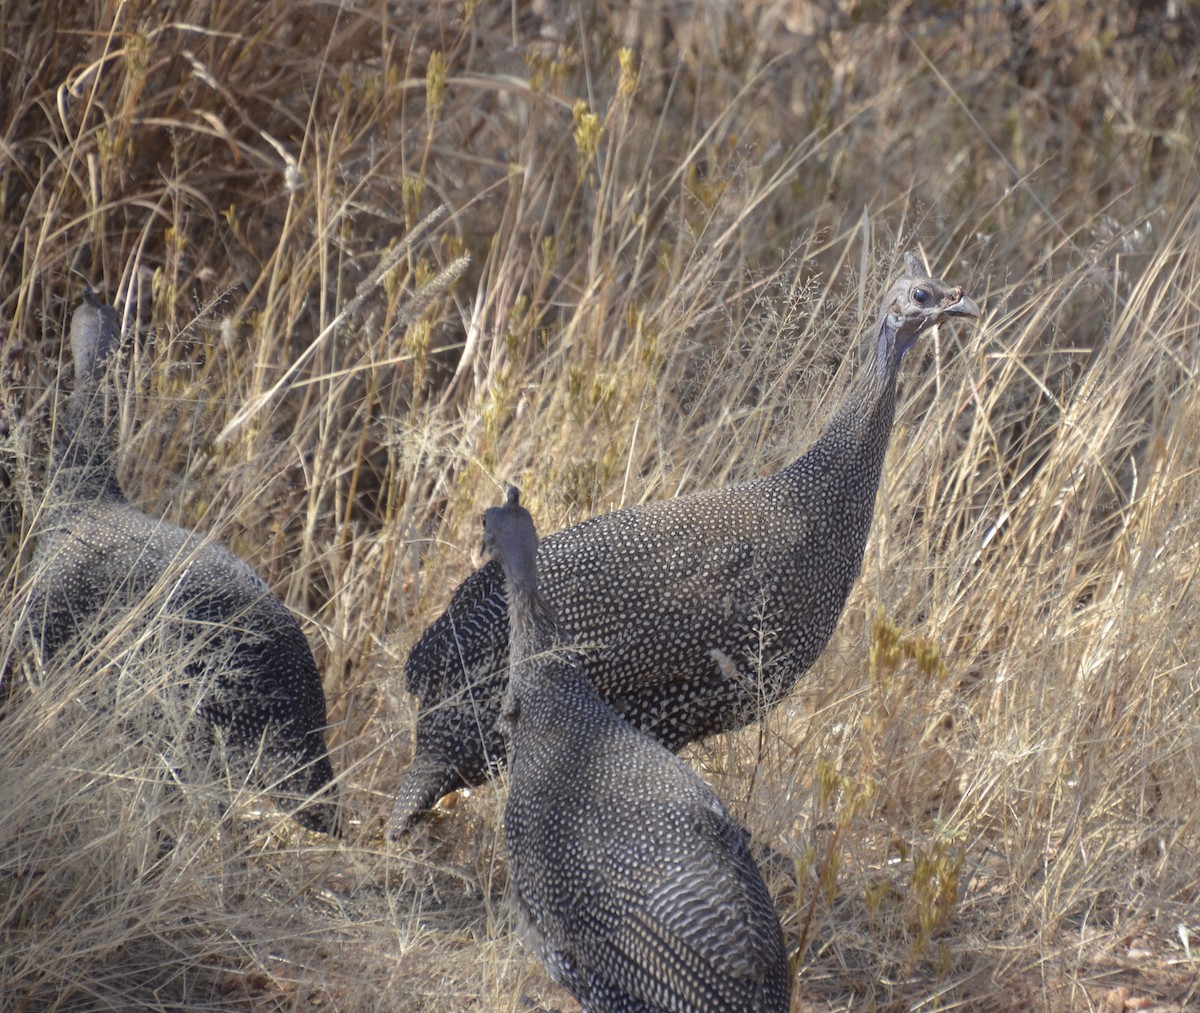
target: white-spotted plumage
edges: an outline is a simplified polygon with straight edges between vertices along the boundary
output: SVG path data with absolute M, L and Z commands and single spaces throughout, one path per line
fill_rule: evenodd
M 915 256 L 905 256 L 906 270 L 885 296 L 872 336 L 872 360 L 816 442 L 794 463 L 767 478 L 607 513 L 543 539 L 537 555 L 543 593 L 555 611 L 566 640 L 579 648 L 582 671 L 617 713 L 673 750 L 701 737 L 741 726 L 786 695 L 826 646 L 861 566 L 895 409 L 896 379 L 902 355 L 924 330 L 945 319 L 978 316 L 978 307 L 959 288 L 931 278 Z M 485 781 L 503 761 L 503 741 L 495 723 L 508 669 L 504 579 L 498 563 L 490 562 L 462 582 L 447 608 L 413 646 L 406 667 L 407 688 L 420 698 L 414 759 L 395 804 L 391 833 L 400 834 L 448 790 Z
M 340 828 L 337 791 L 325 741 L 326 700 L 311 649 L 295 617 L 247 564 L 225 548 L 133 508 L 117 482 L 111 424 L 104 407 L 107 374 L 120 337 L 117 315 L 89 294 L 72 317 L 71 337 L 76 368 L 75 384 L 51 463 L 47 490 L 35 527 L 34 575 L 28 612 L 32 636 L 46 662 L 70 651 L 85 655 L 90 645 L 131 617 L 134 637 L 150 623 L 161 620 L 186 651 L 182 683 L 204 683 L 192 742 L 212 745 L 218 733 L 238 763 L 253 764 L 257 778 L 279 795 L 304 827 L 332 834 Z
M 511 890 L 524 939 L 539 955 L 550 973 L 592 1013 L 783 1013 L 789 1006 L 791 979 L 780 923 L 747 845 L 747 836 L 705 783 L 670 751 L 617 716 L 588 683 L 572 654 L 565 654 L 555 615 L 537 588 L 536 530 L 515 489 L 510 488 L 505 506 L 485 513 L 485 542 L 506 573 L 511 631 L 511 676 L 502 716 L 511 754 L 505 824 Z

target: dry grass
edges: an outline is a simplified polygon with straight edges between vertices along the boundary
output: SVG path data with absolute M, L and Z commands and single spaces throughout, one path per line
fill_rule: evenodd
M 404 652 L 471 567 L 479 514 L 515 478 L 544 531 L 610 508 L 754 475 L 792 458 L 816 432 L 860 359 L 859 332 L 901 250 L 914 244 L 986 308 L 980 327 L 948 329 L 913 353 L 863 576 L 829 650 L 787 703 L 758 725 L 687 754 L 776 857 L 767 865 L 798 965 L 796 1009 L 1173 1009 L 1200 1001 L 1191 933 L 1200 935 L 1200 695 L 1197 575 L 1200 571 L 1200 185 L 1197 178 L 1197 24 L 1187 4 L 994 4 L 794 2 L 584 4 L 101 2 L 0 6 L 0 325 L 7 420 L 2 504 L 9 592 L 0 630 L 8 691 L 0 724 L 0 1005 L 7 1009 L 512 1010 L 567 1002 L 514 940 L 504 909 L 499 787 L 478 790 L 399 848 L 384 846 L 382 824 L 409 754 L 413 707 L 401 688 Z M 68 315 L 83 278 L 136 304 L 122 419 L 124 488 L 147 511 L 214 534 L 250 561 L 306 621 L 332 704 L 330 740 L 354 823 L 342 844 L 304 837 L 248 788 L 224 817 L 204 780 L 174 788 L 169 721 L 148 741 L 146 696 L 175 669 L 157 645 L 126 645 L 66 670 L 39 672 L 18 635 L 38 491 Z

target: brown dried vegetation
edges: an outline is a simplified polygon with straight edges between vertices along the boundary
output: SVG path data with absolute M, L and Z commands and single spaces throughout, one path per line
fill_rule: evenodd
M 687 753 L 773 855 L 766 863 L 796 960 L 796 1009 L 1179 1009 L 1197 1000 L 1200 875 L 1200 595 L 1200 189 L 1197 159 L 1198 22 L 1189 4 L 854 2 L 540 3 L 54 2 L 0 5 L 0 326 L 4 412 L 0 510 L 9 585 L 0 633 L 6 663 L 0 725 L 0 1005 L 8 1009 L 511 1010 L 566 1001 L 514 939 L 503 903 L 502 786 L 477 790 L 398 848 L 384 845 L 382 825 L 407 758 L 413 712 L 400 675 L 406 649 L 472 566 L 480 513 L 515 479 L 544 531 L 607 509 L 754 475 L 792 458 L 818 429 L 860 359 L 861 329 L 902 249 L 916 246 L 985 308 L 985 320 L 926 341 L 904 363 L 904 399 L 863 575 L 828 654 L 764 723 Z M 144 749 L 145 697 L 174 670 L 167 644 L 132 644 L 72 670 L 41 671 L 20 636 L 34 517 L 69 313 L 85 281 L 128 307 L 121 481 L 140 507 L 219 537 L 252 563 L 304 620 L 326 679 L 334 756 L 353 823 L 343 843 L 303 837 L 248 788 L 225 816 L 212 803 L 218 783 L 173 789 L 170 747 Z

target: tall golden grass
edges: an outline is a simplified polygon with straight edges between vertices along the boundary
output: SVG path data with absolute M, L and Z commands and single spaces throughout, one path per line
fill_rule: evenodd
M 413 708 L 401 681 L 405 651 L 475 562 L 479 515 L 513 479 L 545 532 L 603 510 L 752 476 L 791 460 L 817 432 L 861 360 L 861 330 L 903 249 L 915 247 L 986 309 L 980 326 L 947 328 L 912 353 L 864 570 L 832 645 L 789 700 L 754 726 L 686 753 L 760 841 L 798 970 L 795 1009 L 1179 1009 L 1200 1001 L 1194 936 L 1200 936 L 1200 695 L 1197 575 L 1200 571 L 1200 186 L 1197 182 L 1197 19 L 1188 5 L 887 2 L 512 3 L 56 2 L 0 7 L 0 330 L 3 334 L 4 712 L 0 724 L 0 1007 L 13 1010 L 506 1010 L 563 1008 L 567 1000 L 515 941 L 503 902 L 502 784 L 476 790 L 400 846 L 384 845 L 383 823 L 409 755 Z M 128 306 L 127 376 L 121 387 L 121 482 L 139 507 L 218 537 L 253 564 L 305 621 L 331 702 L 330 740 L 352 823 L 342 843 L 303 836 L 250 787 L 176 778 L 170 721 L 149 704 L 179 671 L 169 646 L 106 633 L 111 648 L 74 665 L 41 666 L 22 635 L 33 522 L 66 359 L 64 325 L 85 280 Z

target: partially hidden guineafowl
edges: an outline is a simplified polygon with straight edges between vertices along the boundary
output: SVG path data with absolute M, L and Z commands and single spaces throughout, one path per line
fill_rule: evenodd
M 780 922 L 747 845 L 747 835 L 704 782 L 669 750 L 616 715 L 591 686 L 573 655 L 559 653 L 563 645 L 552 607 L 538 590 L 537 535 L 531 518 L 510 486 L 504 506 L 486 511 L 484 545 L 500 563 L 507 587 L 511 675 L 501 719 L 510 750 L 509 793 L 504 817 L 511 895 L 516 905 L 520 932 L 553 977 L 593 1013 L 764 1013 L 789 1009 L 791 978 Z
M 28 613 L 31 635 L 44 661 L 88 655 L 121 623 L 129 623 L 133 640 L 155 623 L 181 646 L 179 686 L 192 686 L 199 694 L 189 748 L 213 748 L 220 739 L 229 757 L 274 793 L 302 826 L 322 833 L 339 832 L 337 790 L 325 740 L 326 700 L 311 649 L 295 617 L 247 564 L 225 548 L 134 508 L 125 498 L 116 477 L 113 427 L 105 404 L 120 333 L 117 314 L 89 293 L 73 315 L 70 329 L 76 382 L 57 433 L 44 496 L 34 526 L 36 545 Z
M 904 273 L 889 289 L 870 335 L 872 358 L 814 445 L 788 467 L 763 479 L 614 511 L 552 534 L 542 541 L 537 556 L 544 594 L 558 615 L 565 639 L 579 648 L 583 672 L 617 713 L 673 750 L 701 737 L 739 727 L 785 696 L 827 645 L 861 566 L 895 410 L 897 373 L 903 356 L 923 332 L 946 319 L 978 316 L 978 308 L 958 287 L 931 278 L 915 256 L 907 254 Z M 406 667 L 407 689 L 419 698 L 414 759 L 396 801 L 390 832 L 400 835 L 445 792 L 485 781 L 503 761 L 503 739 L 495 726 L 508 668 L 505 589 L 501 568 L 493 560 L 461 584 L 445 611 L 411 648 Z

